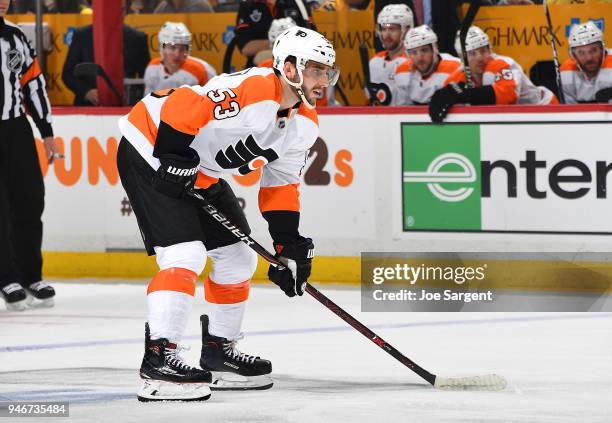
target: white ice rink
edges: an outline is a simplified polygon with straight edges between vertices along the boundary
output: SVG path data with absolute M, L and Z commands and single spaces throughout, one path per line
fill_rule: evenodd
M 468 422 L 582 422 L 612 422 L 612 313 L 360 313 L 360 292 L 355 289 L 318 288 L 414 361 L 434 373 L 449 377 L 498 372 L 506 377 L 510 385 L 502 392 L 448 392 L 435 390 L 309 296 L 290 299 L 275 287 L 256 285 L 252 290 L 243 328 L 247 337 L 240 343 L 240 349 L 272 360 L 276 385 L 269 391 L 213 393 L 212 399 L 201 403 L 139 403 L 134 395 L 139 386 L 138 369 L 142 359 L 146 284 L 133 282 L 123 284 L 94 281 L 87 283 L 56 283 L 57 299 L 55 308 L 30 310 L 23 313 L 0 311 L 0 400 L 70 401 L 70 418 L 43 419 L 52 422 L 235 422 Z M 206 312 L 200 301 L 193 311 L 184 342 L 193 348 L 184 355 L 191 364 L 198 363 L 200 343 L 199 314 Z M 202 298 L 202 286 L 198 286 L 197 298 Z

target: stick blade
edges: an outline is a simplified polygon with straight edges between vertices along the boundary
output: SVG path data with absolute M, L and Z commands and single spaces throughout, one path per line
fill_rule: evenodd
M 503 376 L 495 374 L 491 374 L 485 375 L 467 377 L 449 378 L 445 378 L 437 376 L 435 382 L 434 387 L 438 389 L 444 390 L 463 391 L 467 390 L 478 391 L 497 391 L 505 389 L 507 382 Z

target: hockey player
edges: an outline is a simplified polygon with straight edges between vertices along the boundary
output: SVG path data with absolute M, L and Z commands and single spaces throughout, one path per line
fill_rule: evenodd
M 405 105 L 422 104 L 427 104 L 436 90 L 443 87 L 444 82 L 450 74 L 460 67 L 461 61 L 457 58 L 445 53 L 440 53 L 438 49 L 437 37 L 434 31 L 426 25 L 421 25 L 410 30 L 403 41 L 409 60 L 404 62 L 397 67 L 395 76 L 398 92 L 397 104 Z
M 612 98 L 612 50 L 605 48 L 603 33 L 592 21 L 572 26 L 569 38 L 569 50 L 570 56 L 561 67 L 561 77 L 563 91 L 566 103 L 603 102 L 609 102 Z
M 545 87 L 536 87 L 525 74 L 520 65 L 511 58 L 495 54 L 491 49 L 488 35 L 478 27 L 472 26 L 468 31 L 465 42 L 469 67 L 474 88 L 466 88 L 466 77 L 462 66 L 454 72 L 445 80 L 445 87 L 435 92 L 430 101 L 429 112 L 432 121 L 437 122 L 443 121 L 452 105 L 460 103 L 476 105 L 497 104 L 554 104 L 558 103 L 556 96 Z M 458 33 L 456 43 L 456 50 L 461 51 Z
M 324 88 L 337 82 L 339 73 L 335 66 L 335 52 L 328 40 L 313 30 L 293 26 L 279 36 L 273 47 L 274 68 L 249 68 L 239 73 L 219 75 L 204 86 L 184 87 L 153 93 L 142 100 L 119 123 L 123 137 L 119 145 L 117 159 L 120 176 L 137 218 L 148 254 L 155 254 L 160 270 L 147 287 L 148 321 L 141 377 L 146 380 L 138 398 L 143 400 L 204 399 L 209 395 L 205 383 L 212 381 L 212 387 L 219 389 L 264 389 L 271 386 L 271 362 L 239 351 L 236 345 L 249 292 L 250 281 L 257 264 L 256 254 L 211 217 L 186 199 L 184 193 L 195 186 L 214 206 L 250 234 L 248 223 L 229 185 L 221 176 L 226 171 L 243 174 L 262 168 L 259 208 L 267 222 L 277 256 L 289 266 L 282 272 L 271 266 L 267 276 L 289 296 L 302 295 L 310 273 L 314 247 L 311 239 L 301 235 L 298 229 L 300 213 L 298 188 L 309 150 L 318 137 L 318 118 L 314 109 L 316 98 Z M 204 284 L 209 315 L 201 317 L 203 336 L 200 364 L 203 370 L 186 365 L 178 354 L 180 341 L 186 326 L 198 276 L 203 271 L 207 256 L 211 258 L 213 267 Z M 195 389 L 173 390 L 172 382 Z
M 404 37 L 414 24 L 414 20 L 412 12 L 406 4 L 389 4 L 382 9 L 377 17 L 377 35 L 380 39 L 385 49 L 369 60 L 370 84 L 366 86 L 366 95 L 370 104 L 397 105 L 397 88 L 395 82 L 395 72 L 397 67 L 408 59 L 404 47 Z
M 144 77 L 145 83 L 145 95 L 155 91 L 171 88 L 176 88 L 182 85 L 205 85 L 212 77 L 216 76 L 216 70 L 209 64 L 203 60 L 190 56 L 191 51 L 192 35 L 184 23 L 168 21 L 162 26 L 158 35 L 160 56 L 152 60 L 146 68 Z

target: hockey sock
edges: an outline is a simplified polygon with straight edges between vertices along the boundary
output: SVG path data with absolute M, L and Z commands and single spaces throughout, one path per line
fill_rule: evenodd
M 239 283 L 223 283 L 215 282 L 209 277 L 204 281 L 205 295 L 209 319 L 209 333 L 214 336 L 223 337 L 231 340 L 236 339 L 239 335 L 250 287 L 250 279 Z
M 149 284 L 147 292 L 148 320 L 152 339 L 167 338 L 170 342 L 179 343 L 184 333 L 195 295 L 195 285 L 197 281 L 197 274 L 191 270 L 175 267 L 159 271 Z

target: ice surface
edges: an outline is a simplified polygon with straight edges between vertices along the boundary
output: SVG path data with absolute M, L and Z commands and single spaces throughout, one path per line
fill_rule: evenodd
M 507 378 L 509 386 L 502 392 L 451 392 L 435 390 L 307 295 L 291 300 L 275 287 L 254 285 L 243 327 L 247 337 L 240 343 L 241 350 L 273 360 L 275 385 L 271 390 L 251 392 L 214 392 L 209 402 L 140 404 L 134 396 L 140 384 L 138 372 L 143 350 L 146 287 L 145 283 L 91 280 L 86 283 L 56 282 L 57 300 L 54 309 L 31 309 L 23 313 L 0 311 L 0 400 L 70 401 L 70 422 L 271 422 L 503 422 L 612 422 L 612 313 L 360 313 L 360 290 L 318 288 L 410 358 L 431 372 L 447 377 L 499 373 Z M 193 348 L 184 354 L 191 365 L 198 362 L 200 343 L 198 316 L 206 311 L 200 300 L 194 308 L 184 342 Z M 196 294 L 199 300 L 203 295 L 200 285 Z

